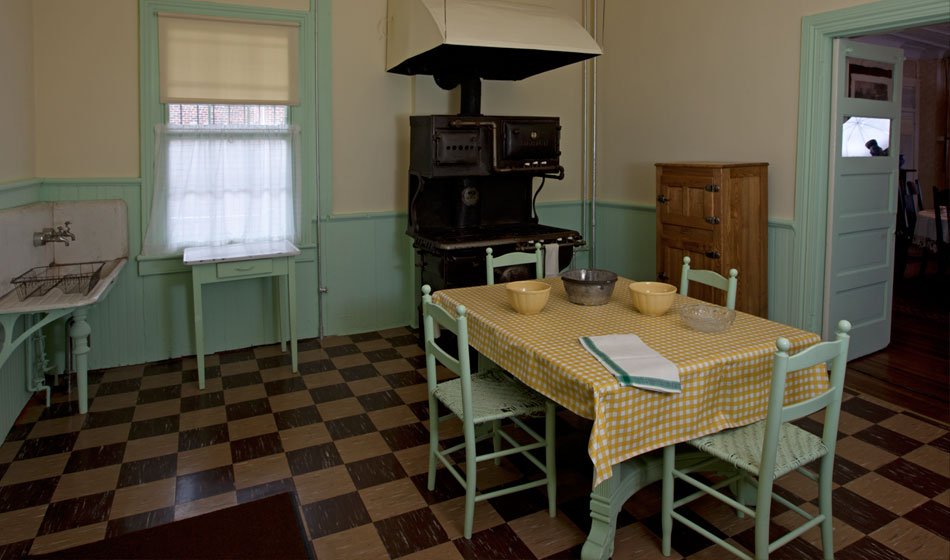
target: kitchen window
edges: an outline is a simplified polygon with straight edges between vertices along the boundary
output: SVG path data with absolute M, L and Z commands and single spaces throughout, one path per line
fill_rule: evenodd
M 299 128 L 287 124 L 287 106 L 207 104 L 168 104 L 168 124 L 155 126 L 154 194 L 148 232 L 142 254 L 174 254 L 188 247 L 258 241 L 299 240 L 297 228 L 300 193 L 299 166 Z
M 280 19 L 288 15 L 271 10 L 261 12 L 262 19 L 232 16 L 230 11 L 211 10 L 207 13 L 181 13 L 165 11 L 177 2 L 148 2 L 149 20 L 142 41 L 149 46 L 146 65 L 155 69 L 143 90 L 143 151 L 148 199 L 143 214 L 147 223 L 141 255 L 157 257 L 177 255 L 188 247 L 287 239 L 299 244 L 302 240 L 301 209 L 312 195 L 302 193 L 302 167 L 311 178 L 312 167 L 301 161 L 301 124 L 309 124 L 309 110 L 301 111 L 301 96 L 312 97 L 312 88 L 300 88 L 298 73 L 301 62 L 300 27 L 305 21 L 293 14 L 289 21 Z

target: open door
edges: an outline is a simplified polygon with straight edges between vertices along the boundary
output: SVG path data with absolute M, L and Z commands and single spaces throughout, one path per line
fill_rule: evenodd
M 830 172 L 823 333 L 829 339 L 838 320 L 847 319 L 854 325 L 848 359 L 853 359 L 886 347 L 890 339 L 892 292 L 894 277 L 895 232 L 898 183 L 902 63 L 902 50 L 836 38 L 833 90 Z

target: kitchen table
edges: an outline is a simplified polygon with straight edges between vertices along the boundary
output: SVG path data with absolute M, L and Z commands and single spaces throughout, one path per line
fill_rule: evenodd
M 661 454 L 649 453 L 665 446 L 763 419 L 766 412 L 772 358 L 777 337 L 789 338 L 794 353 L 820 341 L 818 335 L 740 312 L 727 332 L 705 333 L 691 330 L 682 323 L 677 309 L 694 300 L 676 294 L 672 309 L 659 318 L 643 315 L 634 310 L 628 287 L 631 281 L 620 277 L 608 304 L 588 307 L 569 303 L 560 278 L 543 279 L 552 286 L 550 298 L 542 313 L 522 316 L 509 306 L 505 284 L 436 291 L 433 300 L 454 313 L 456 305 L 465 305 L 470 346 L 529 386 L 578 415 L 594 420 L 587 450 L 595 468 L 591 504 L 592 527 L 582 553 L 584 558 L 608 558 L 612 552 L 616 518 L 623 503 L 638 490 L 661 477 Z M 577 337 L 632 333 L 678 367 L 682 385 L 682 393 L 661 393 L 620 385 L 608 370 L 581 346 Z M 812 397 L 828 387 L 827 373 L 820 367 L 789 374 L 786 403 L 792 403 Z
M 935 250 L 937 237 L 935 209 L 923 210 L 918 212 L 914 234 L 914 243 L 919 246 L 926 247 L 931 250 Z M 944 240 L 950 239 L 948 235 L 948 216 L 946 212 L 942 212 L 941 217 L 941 222 Z

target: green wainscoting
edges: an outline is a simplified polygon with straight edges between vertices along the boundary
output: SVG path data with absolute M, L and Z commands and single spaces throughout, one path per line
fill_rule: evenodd
M 26 389 L 25 372 L 27 365 L 27 358 L 23 345 L 9 359 L 0 370 L 0 443 L 5 438 L 10 428 L 31 395 Z M 0 184 L 0 209 L 5 209 L 41 201 L 41 180 L 29 180 Z M 19 320 L 13 334 L 14 339 L 22 330 L 24 324 Z
M 405 212 L 334 216 L 323 221 L 324 270 L 327 292 L 324 296 L 325 334 L 347 334 L 410 325 L 413 304 L 410 298 L 414 281 L 410 238 L 405 235 L 407 216 Z
M 24 180 L 0 184 L 0 209 L 5 209 L 24 205 L 42 201 L 41 194 L 42 181 L 35 179 Z
M 782 220 L 770 220 L 768 226 L 768 315 L 771 320 L 803 328 L 798 323 L 798 314 L 794 307 L 793 289 L 795 278 L 792 272 L 795 253 L 796 232 L 794 222 Z M 741 283 L 741 272 L 739 277 Z
M 599 202 L 597 206 L 596 219 L 596 230 L 593 242 L 595 246 L 596 258 L 595 264 L 596 268 L 612 270 L 624 277 L 641 281 L 655 280 L 656 272 L 656 215 L 654 206 L 612 202 Z

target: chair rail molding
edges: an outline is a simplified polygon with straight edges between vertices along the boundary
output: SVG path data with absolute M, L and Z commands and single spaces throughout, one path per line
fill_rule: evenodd
M 829 178 L 831 100 L 833 45 L 834 38 L 869 34 L 950 21 L 946 0 L 884 0 L 876 2 L 804 17 L 802 23 L 798 136 L 796 172 L 795 226 L 796 236 L 791 270 L 794 274 L 790 294 L 788 323 L 808 331 L 821 332 L 822 321 Z

